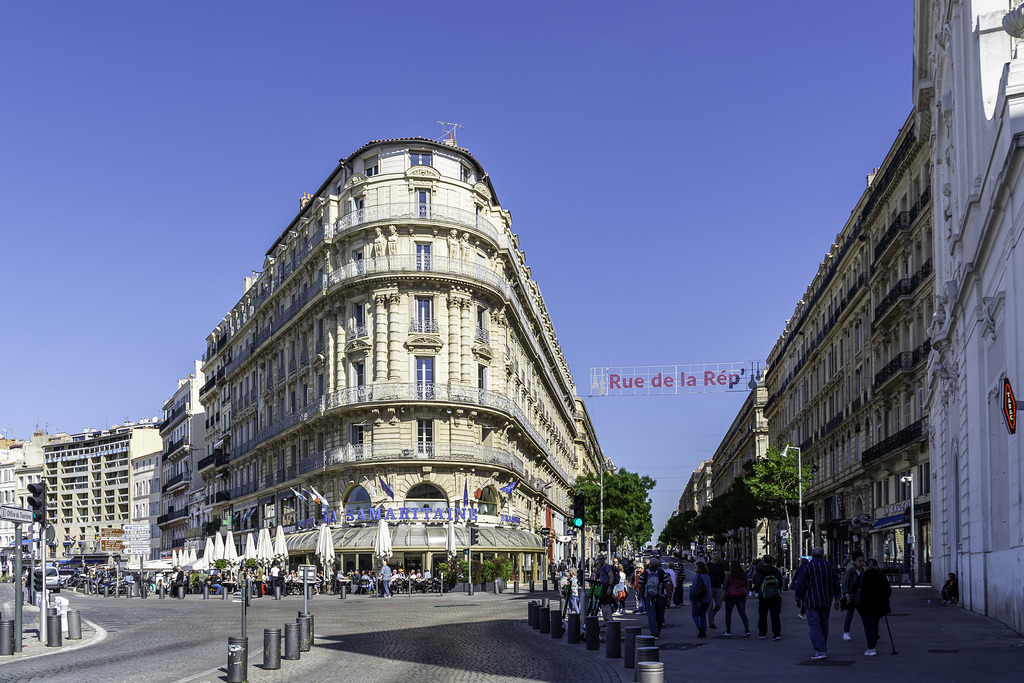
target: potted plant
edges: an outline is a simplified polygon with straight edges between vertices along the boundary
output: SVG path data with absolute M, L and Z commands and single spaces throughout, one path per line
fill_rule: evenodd
M 228 569 L 229 565 L 228 561 L 224 559 L 217 559 L 214 563 L 215 568 L 222 571 Z

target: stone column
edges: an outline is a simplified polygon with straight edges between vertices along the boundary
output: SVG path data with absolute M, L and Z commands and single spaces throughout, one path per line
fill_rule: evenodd
M 344 353 L 344 349 L 347 343 L 347 331 L 345 325 L 345 314 L 343 308 L 335 308 L 333 314 L 333 323 L 330 327 L 331 332 L 328 341 L 329 352 L 327 360 L 331 375 L 327 380 L 330 391 L 334 392 L 347 387 L 347 376 L 346 357 Z
M 402 337 L 400 333 L 400 308 L 401 296 L 398 292 L 388 295 L 388 380 L 393 381 L 401 380 L 400 366 L 401 344 Z
M 449 372 L 448 383 L 453 384 L 458 383 L 460 378 L 460 344 L 459 340 L 460 316 L 459 312 L 460 298 L 449 293 L 447 300 L 448 310 L 448 358 Z
M 461 380 L 463 384 L 470 384 L 472 381 L 473 373 L 472 362 L 473 358 L 472 349 L 473 338 L 475 334 L 475 327 L 474 322 L 471 318 L 472 301 L 467 299 L 461 302 Z
M 374 352 L 374 381 L 384 381 L 387 377 L 387 312 L 388 294 L 378 294 L 374 296 L 375 310 L 375 320 L 374 331 L 375 335 Z

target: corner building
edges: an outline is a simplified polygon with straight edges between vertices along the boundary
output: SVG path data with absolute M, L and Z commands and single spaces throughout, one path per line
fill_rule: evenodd
M 474 558 L 511 557 L 520 580 L 540 575 L 551 556 L 536 533 L 539 528 L 565 529 L 576 472 L 596 470 L 599 448 L 556 339 L 552 321 L 488 176 L 467 150 L 426 139 L 410 138 L 370 142 L 342 161 L 317 191 L 302 197 L 299 213 L 268 249 L 262 271 L 245 280 L 244 295 L 208 337 L 200 395 L 207 421 L 207 455 L 197 464 L 212 503 L 203 522 L 214 528 L 228 520 L 235 531 L 284 525 L 292 562 L 314 553 L 317 522 L 330 522 L 342 568 L 371 569 L 373 544 L 372 510 L 392 511 L 393 565 L 432 570 L 446 558 L 444 518 L 455 515 L 459 550 L 466 547 L 470 520 L 481 529 L 481 545 L 474 547 Z

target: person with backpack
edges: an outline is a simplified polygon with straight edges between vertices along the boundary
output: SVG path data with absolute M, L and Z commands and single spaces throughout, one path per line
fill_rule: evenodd
M 811 559 L 807 565 L 801 569 L 795 588 L 795 594 L 800 605 L 806 607 L 809 636 L 815 653 L 811 657 L 814 661 L 828 658 L 827 650 L 828 622 L 831 608 L 839 610 L 842 588 L 839 575 L 831 563 L 825 559 L 823 547 L 817 546 L 812 549 Z
M 854 586 L 865 569 L 865 559 L 863 551 L 858 549 L 853 551 L 845 571 L 842 584 L 843 590 L 843 596 L 841 600 L 841 606 L 846 612 L 842 637 L 844 641 L 852 640 L 850 630 L 854 613 L 856 609 L 856 603 L 853 598 Z
M 670 584 L 670 579 L 667 573 L 661 567 L 661 561 L 657 558 L 652 558 L 649 563 L 647 571 L 641 577 L 641 589 L 644 594 L 650 634 L 659 638 L 661 628 L 664 624 L 665 604 Z
M 879 635 L 879 621 L 891 612 L 890 600 L 892 589 L 884 574 L 880 571 L 877 562 L 872 559 L 870 563 L 862 573 L 856 578 L 853 588 L 853 592 L 856 609 L 860 614 L 864 629 L 867 643 L 867 649 L 864 653 L 865 656 L 875 656 L 877 643 Z
M 730 570 L 725 576 L 723 596 L 725 607 L 725 616 L 726 628 L 723 636 L 731 636 L 731 623 L 733 607 L 736 608 L 744 626 L 744 637 L 750 637 L 749 624 L 745 609 L 748 591 L 747 586 L 748 581 L 746 575 L 740 563 L 735 560 L 731 563 Z
M 696 572 L 692 580 L 689 595 L 691 606 L 691 612 L 694 622 L 698 629 L 698 638 L 707 638 L 707 613 L 713 601 L 712 593 L 711 580 L 708 574 L 708 566 L 702 561 L 697 561 L 696 566 Z
M 780 618 L 782 599 L 781 591 L 782 583 L 782 575 L 780 570 L 774 566 L 774 559 L 769 555 L 765 555 L 755 571 L 753 581 L 755 590 L 758 594 L 758 623 L 759 639 L 766 639 L 768 629 L 768 618 L 771 617 L 773 640 L 781 640 L 781 622 Z

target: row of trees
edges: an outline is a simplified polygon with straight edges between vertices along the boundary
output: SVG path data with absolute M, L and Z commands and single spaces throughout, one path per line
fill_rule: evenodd
M 654 530 L 649 493 L 656 485 L 657 480 L 621 469 L 614 472 L 605 472 L 603 479 L 604 502 L 603 513 L 605 535 L 611 534 L 615 545 L 629 540 L 634 548 L 641 548 L 651 537 Z M 601 473 L 580 477 L 576 483 L 576 491 L 585 493 L 586 498 L 585 520 L 587 526 L 599 526 L 601 517 Z
M 786 520 L 788 529 L 790 518 L 798 513 L 797 505 L 800 481 L 798 456 L 796 452 L 769 448 L 765 456 L 744 463 L 742 475 L 736 478 L 727 490 L 704 506 L 701 511 L 687 510 L 669 520 L 659 537 L 659 541 L 667 545 L 679 544 L 684 546 L 701 537 L 712 537 L 718 545 L 724 543 L 729 532 L 743 527 L 756 527 L 760 521 Z M 804 483 L 813 477 L 814 467 L 804 465 Z

